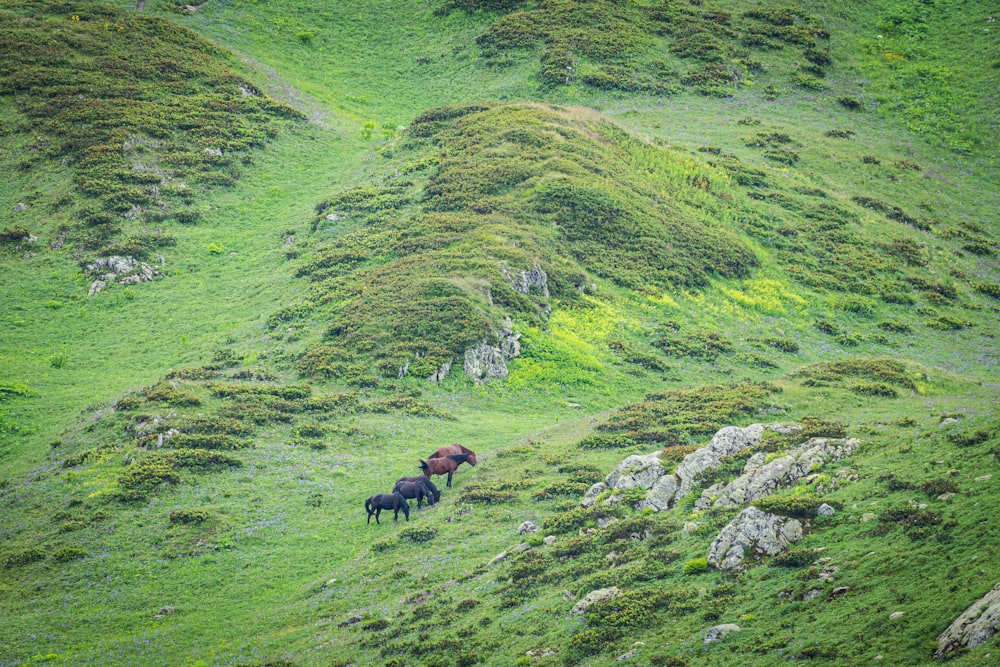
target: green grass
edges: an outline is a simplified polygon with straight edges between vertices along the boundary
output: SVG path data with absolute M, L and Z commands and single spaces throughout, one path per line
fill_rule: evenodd
M 130 2 L 0 4 L 8 56 L 0 85 L 0 472 L 1 664 L 61 664 L 605 664 L 634 649 L 637 664 L 766 665 L 789 658 L 821 664 L 932 664 L 933 638 L 999 579 L 982 554 L 993 544 L 998 455 L 995 375 L 998 266 L 994 88 L 996 51 L 984 2 L 953 12 L 944 3 L 888 0 L 835 10 L 809 1 L 791 18 L 770 2 L 750 17 L 740 3 L 552 3 L 549 15 L 533 2 L 208 3 L 193 15 L 164 0 L 149 0 L 141 17 Z M 599 512 L 576 509 L 583 492 L 629 454 L 660 450 L 674 463 L 725 424 L 801 420 L 813 434 L 845 433 L 862 441 L 857 454 L 780 493 L 770 507 L 809 513 L 818 498 L 838 507 L 785 556 L 733 577 L 696 565 L 734 510 L 694 512 L 692 496 L 670 513 L 648 514 L 617 505 L 619 523 L 598 529 Z M 191 169 L 191 194 L 169 200 L 170 219 L 123 219 L 106 200 L 81 189 L 87 162 L 58 139 L 97 131 L 41 112 L 39 97 L 68 75 L 73 86 L 128 86 L 146 105 L 103 119 L 161 127 L 189 153 L 209 138 L 178 133 L 176 105 L 196 106 L 219 93 L 238 110 L 246 100 L 212 86 L 241 81 L 303 114 L 266 101 L 236 164 Z M 449 441 L 472 446 L 482 462 L 461 467 L 438 507 L 411 513 L 410 522 L 367 526 L 362 504 Z M 107 212 L 135 253 L 160 234 L 172 238 L 157 280 L 85 296 L 92 281 L 81 268 L 93 249 L 78 237 L 87 217 Z M 523 346 L 506 380 L 477 385 L 460 371 L 464 348 L 503 327 L 509 316 Z M 159 69 L 133 80 L 72 44 L 145 65 L 170 57 L 184 65 L 192 90 L 172 97 Z M 536 262 L 547 271 L 549 294 L 515 292 L 499 268 L 529 269 Z M 623 588 L 622 599 L 570 618 L 577 597 L 609 584 Z M 717 74 L 744 71 L 751 59 L 763 65 L 720 98 Z M 504 26 L 526 30 L 525 47 L 488 47 Z M 727 621 L 744 629 L 705 649 L 703 629 Z M 197 179 L 234 166 L 240 177 L 223 188 Z M 542 76 L 568 59 L 580 76 L 566 83 Z M 998 646 L 995 639 L 952 663 L 975 665 Z M 422 379 L 450 356 L 457 363 L 438 385 Z M 794 442 L 769 436 L 762 451 L 778 455 Z M 34 74 L 47 85 L 15 90 L 12 84 Z M 540 534 L 515 535 L 526 518 L 544 527 Z M 121 169 L 107 176 L 114 187 L 135 185 Z M 488 564 L 524 541 L 533 549 Z M 670 11 L 671 31 L 658 29 L 657 11 Z M 524 654 L 543 647 L 556 655 L 535 660 Z M 595 16 L 609 29 L 586 31 Z

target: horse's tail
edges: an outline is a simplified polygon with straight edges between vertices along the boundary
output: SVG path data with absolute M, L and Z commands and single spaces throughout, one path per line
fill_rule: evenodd
M 430 476 L 428 474 L 429 469 L 429 465 L 425 460 L 419 459 L 420 464 L 418 467 L 423 471 L 426 476 Z
M 369 497 L 365 502 L 365 507 L 366 511 L 370 513 L 372 510 L 372 501 L 373 497 Z

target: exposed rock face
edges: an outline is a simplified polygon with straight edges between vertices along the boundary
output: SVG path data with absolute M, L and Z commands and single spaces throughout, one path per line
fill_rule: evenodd
M 650 489 L 666 472 L 657 453 L 646 455 L 632 455 L 623 460 L 606 478 L 606 483 L 610 489 L 623 489 L 638 488 Z
M 127 285 L 132 285 L 150 281 L 162 274 L 153 267 L 128 256 L 112 256 L 99 258 L 86 266 L 86 272 L 96 276 L 87 294 L 93 295 L 101 291 L 108 283 L 115 282 Z M 166 262 L 160 257 L 161 265 Z
M 753 424 L 745 428 L 735 427 L 727 427 L 720 430 L 715 434 L 709 444 L 686 456 L 678 466 L 676 474 L 680 482 L 677 497 L 684 496 L 692 490 L 698 477 L 702 472 L 716 468 L 721 464 L 722 460 L 750 447 L 760 443 L 764 430 L 763 424 Z
M 669 509 L 671 503 L 676 496 L 679 488 L 679 484 L 676 477 L 671 474 L 665 474 L 655 482 L 644 500 L 637 504 L 637 509 L 644 509 L 649 507 L 657 511 L 663 511 Z
M 586 493 L 581 502 L 581 506 L 586 507 L 590 507 L 594 505 L 598 496 L 608 490 L 609 488 L 607 484 L 603 482 L 597 482 Z
M 727 635 L 731 633 L 740 631 L 740 626 L 733 624 L 721 624 L 708 629 L 704 638 L 703 642 L 705 645 L 718 641 Z
M 519 334 L 513 330 L 509 320 L 506 325 L 497 336 L 497 345 L 491 345 L 486 341 L 481 341 L 475 346 L 465 351 L 464 360 L 464 368 L 466 375 L 479 382 L 487 381 L 493 379 L 503 379 L 509 376 L 506 362 L 520 355 Z
M 616 586 L 599 589 L 589 593 L 582 599 L 576 603 L 570 613 L 575 616 L 584 614 L 592 606 L 600 601 L 618 596 L 621 590 Z
M 427 378 L 428 381 L 434 383 L 443 381 L 447 375 L 453 363 L 451 359 L 442 364 L 440 368 L 433 374 Z
M 801 523 L 794 519 L 765 512 L 754 507 L 748 507 L 723 529 L 711 544 L 707 558 L 709 565 L 722 570 L 729 570 L 741 567 L 747 557 L 772 556 L 784 551 L 789 545 L 802 539 L 803 531 Z
M 718 495 L 715 506 L 723 507 L 740 505 L 772 495 L 780 488 L 792 485 L 826 463 L 839 460 L 856 452 L 859 441 L 855 439 L 840 439 L 814 438 L 801 445 L 790 450 L 788 454 L 767 462 L 767 453 L 759 452 L 750 457 L 741 475 L 728 484 L 720 491 L 713 489 L 705 490 L 698 506 L 707 506 L 712 495 Z
M 964 612 L 938 637 L 935 657 L 939 659 L 956 650 L 976 647 L 991 638 L 1000 628 L 1000 583 L 997 583 L 986 595 L 971 606 Z
M 514 290 L 525 295 L 532 293 L 532 288 L 536 289 L 538 293 L 547 298 L 551 295 L 547 287 L 547 275 L 539 263 L 534 263 L 530 270 L 523 270 L 516 274 L 509 269 L 503 269 L 502 273 L 509 282 Z

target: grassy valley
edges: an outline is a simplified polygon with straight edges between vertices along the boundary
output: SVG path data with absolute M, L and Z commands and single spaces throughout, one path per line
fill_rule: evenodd
M 932 664 L 941 631 L 1000 580 L 993 559 L 1000 459 L 996 340 L 1000 289 L 996 126 L 1000 52 L 988 3 L 883 1 L 843 9 L 815 3 L 442 0 L 352 3 L 213 1 L 192 8 L 175 2 L 38 2 L 0 4 L 0 432 L 0 665 L 596 665 L 859 664 Z M 700 474 L 664 507 L 651 506 L 645 487 L 592 490 L 626 457 L 656 452 L 664 475 L 678 475 L 721 428 L 784 424 Z M 369 525 L 362 505 L 451 441 L 473 448 L 480 463 L 460 466 L 438 505 Z M 804 526 L 800 541 L 730 572 L 714 563 L 709 545 L 748 505 Z M 818 439 L 841 446 L 752 500 L 726 501 L 744 473 L 797 457 Z M 946 656 L 953 665 L 986 664 L 999 649 L 996 639 Z M 614 587 L 614 595 L 576 613 L 590 592 Z M 708 627 L 739 625 L 718 642 L 704 643 Z

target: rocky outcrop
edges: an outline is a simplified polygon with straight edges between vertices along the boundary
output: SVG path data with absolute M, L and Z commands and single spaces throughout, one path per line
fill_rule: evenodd
M 741 628 L 737 625 L 733 624 L 722 624 L 709 628 L 706 632 L 703 642 L 705 645 L 719 641 L 724 637 L 729 634 L 740 631 Z
M 675 475 L 669 474 L 665 474 L 658 479 L 650 488 L 649 492 L 644 500 L 637 504 L 637 509 L 651 508 L 656 511 L 663 511 L 669 509 L 672 503 L 676 497 L 680 486 Z
M 581 502 L 581 506 L 586 507 L 592 507 L 596 502 L 597 497 L 609 489 L 608 485 L 604 482 L 599 482 L 592 485 L 585 494 Z
M 707 445 L 686 456 L 677 467 L 676 473 L 679 483 L 677 498 L 686 495 L 694 488 L 698 479 L 704 472 L 719 467 L 723 460 L 760 443 L 765 429 L 762 424 L 753 424 L 744 428 L 732 426 L 719 430 Z
M 534 263 L 530 269 L 521 271 L 517 273 L 508 268 L 501 269 L 502 274 L 515 291 L 526 295 L 530 294 L 533 290 L 547 299 L 550 295 L 547 285 L 547 275 L 539 263 Z
M 496 345 L 491 345 L 486 341 L 481 341 L 475 346 L 466 350 L 464 357 L 464 368 L 466 375 L 478 382 L 483 382 L 493 379 L 503 379 L 509 376 L 506 362 L 520 355 L 520 335 L 513 330 L 511 322 L 509 320 L 497 336 Z
M 606 481 L 609 488 L 617 490 L 636 488 L 650 489 L 661 477 L 665 475 L 666 471 L 657 453 L 646 455 L 631 455 L 618 464 L 612 472 L 607 476 Z
M 768 461 L 768 453 L 759 452 L 751 456 L 740 475 L 721 489 L 714 487 L 706 490 L 696 504 L 696 508 L 704 509 L 712 505 L 723 507 L 742 505 L 774 494 L 778 489 L 792 485 L 826 463 L 839 460 L 856 452 L 859 444 L 857 439 L 812 438 L 805 443 L 792 449 L 786 455 Z
M 443 363 L 436 372 L 426 379 L 430 382 L 435 383 L 443 381 L 447 375 L 453 363 L 453 361 L 449 359 Z
M 938 637 L 935 657 L 939 659 L 956 650 L 973 648 L 985 642 L 998 632 L 1000 628 L 1000 583 L 998 583 L 986 595 L 971 606 L 964 612 Z
M 747 558 L 755 558 L 765 556 L 773 556 L 785 550 L 789 545 L 802 539 L 803 535 L 802 524 L 795 519 L 765 512 L 754 507 L 748 507 L 723 529 L 710 545 L 707 559 L 710 566 L 723 570 L 730 570 L 741 568 Z
M 141 262 L 130 256 L 111 256 L 109 257 L 99 258 L 85 267 L 85 271 L 95 278 L 88 292 L 91 296 L 103 290 L 110 283 L 115 282 L 126 285 L 132 285 L 151 281 L 162 274 L 152 266 Z M 159 257 L 161 265 L 166 263 L 163 258 Z
M 604 600 L 618 596 L 622 591 L 616 586 L 599 589 L 589 593 L 575 604 L 570 613 L 575 616 L 584 614 L 593 605 Z

